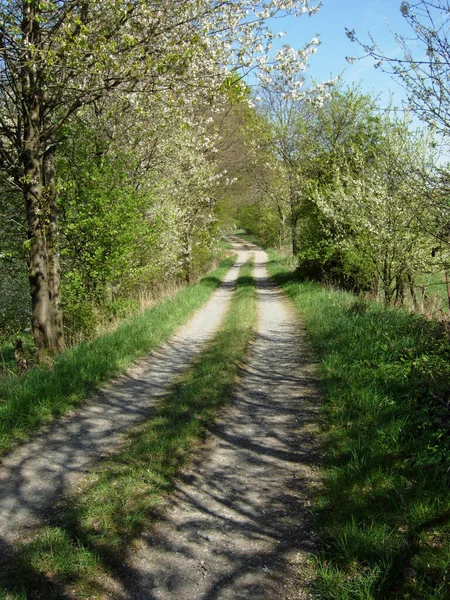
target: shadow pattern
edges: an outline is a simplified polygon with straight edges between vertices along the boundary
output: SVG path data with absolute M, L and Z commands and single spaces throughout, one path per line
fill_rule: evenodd
M 307 350 L 294 316 L 286 302 L 283 292 L 269 280 L 265 267 L 265 253 L 255 250 L 255 276 L 258 288 L 259 328 L 246 363 L 242 366 L 240 384 L 227 409 L 214 427 L 209 443 L 187 472 L 182 475 L 164 509 L 159 512 L 156 526 L 142 535 L 137 553 L 130 554 L 127 565 L 119 572 L 123 597 L 133 599 L 221 600 L 240 598 L 267 600 L 274 598 L 307 598 L 308 557 L 317 547 L 310 508 L 311 499 L 319 481 L 317 466 L 319 451 L 315 427 L 317 422 L 318 396 L 314 360 Z

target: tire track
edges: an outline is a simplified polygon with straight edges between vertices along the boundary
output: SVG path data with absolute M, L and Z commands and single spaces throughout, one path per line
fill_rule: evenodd
M 119 446 L 122 435 L 134 425 L 143 420 L 162 395 L 166 392 L 178 375 L 186 369 L 218 327 L 231 299 L 240 266 L 247 261 L 250 253 L 242 244 L 234 242 L 234 247 L 239 259 L 227 274 L 222 285 L 202 308 L 165 344 L 144 359 L 139 361 L 123 375 L 114 380 L 87 403 L 53 424 L 31 441 L 19 447 L 0 462 L 0 555 L 8 556 L 11 544 L 23 537 L 34 527 L 43 523 L 51 513 L 56 502 L 65 495 L 70 487 L 76 484 L 92 464 Z
M 245 598 L 249 600 L 283 600 L 308 598 L 309 558 L 316 545 L 309 509 L 312 491 L 318 484 L 316 428 L 318 398 L 315 368 L 295 315 L 282 291 L 271 282 L 266 269 L 267 255 L 256 247 L 246 244 L 255 251 L 255 276 L 258 291 L 259 325 L 247 362 L 243 367 L 241 380 L 234 395 L 215 428 L 207 446 L 199 455 L 190 469 L 184 472 L 151 530 L 145 532 L 130 555 L 120 578 L 110 582 L 109 593 L 117 597 L 136 600 L 227 600 Z

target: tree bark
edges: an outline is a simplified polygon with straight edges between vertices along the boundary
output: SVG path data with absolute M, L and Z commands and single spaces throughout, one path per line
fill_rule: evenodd
M 53 310 L 49 285 L 47 245 L 43 217 L 41 172 L 39 157 L 39 143 L 36 139 L 36 132 L 32 123 L 27 123 L 25 127 L 25 148 L 23 154 L 23 163 L 25 183 L 23 188 L 27 217 L 29 252 L 29 273 L 30 291 L 32 303 L 32 330 L 38 349 L 57 347 L 57 339 L 54 334 L 53 320 Z
M 418 311 L 420 307 L 419 304 L 414 286 L 414 282 L 412 274 L 409 271 L 407 274 L 408 282 L 412 299 L 415 312 L 416 311 Z
M 402 274 L 400 274 L 396 276 L 395 296 L 395 305 L 400 304 L 400 306 L 404 306 L 405 296 L 405 289 L 404 278 Z
M 184 269 L 184 276 L 185 280 L 188 285 L 192 282 L 192 242 L 190 232 L 185 235 L 183 255 Z
M 63 325 L 63 317 L 61 305 L 61 273 L 59 243 L 59 233 L 57 225 L 57 195 L 55 179 L 54 152 L 53 146 L 44 153 L 43 166 L 44 196 L 48 219 L 46 237 L 47 245 L 48 267 L 49 291 L 52 308 L 52 324 L 53 334 L 56 339 L 56 347 L 60 350 L 65 348 Z
M 391 288 L 392 280 L 390 267 L 386 258 L 384 260 L 382 278 L 382 283 L 384 295 L 384 304 L 386 308 L 391 304 L 393 292 Z
M 299 211 L 298 202 L 298 192 L 296 188 L 296 182 L 294 177 L 289 173 L 289 191 L 290 213 L 291 246 L 293 257 L 297 256 L 298 251 L 297 234 L 297 227 L 299 218 L 298 209 Z
M 42 87 L 41 74 L 34 54 L 40 46 L 40 34 L 35 2 L 25 0 L 23 4 L 22 37 L 24 51 L 21 69 L 23 136 L 22 152 L 23 182 L 23 192 L 26 208 L 29 257 L 28 261 L 30 289 L 32 304 L 32 330 L 38 350 L 55 349 L 59 348 L 59 337 L 55 329 L 55 320 L 49 272 L 49 258 L 47 242 L 47 234 L 49 219 L 49 213 L 43 187 L 43 167 L 41 163 L 43 155 L 43 144 L 41 134 L 42 96 Z
M 450 284 L 448 272 L 446 270 L 445 274 L 446 288 L 447 292 L 447 296 L 449 308 L 450 311 Z

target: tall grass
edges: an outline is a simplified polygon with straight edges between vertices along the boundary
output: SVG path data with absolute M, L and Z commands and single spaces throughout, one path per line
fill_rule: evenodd
M 102 385 L 132 364 L 134 360 L 150 352 L 165 340 L 200 307 L 220 284 L 224 275 L 234 262 L 234 258 L 228 258 L 215 270 L 203 277 L 197 284 L 184 288 L 148 310 L 121 323 L 117 329 L 100 337 L 71 348 L 56 357 L 51 367 L 35 367 L 22 377 L 6 376 L 0 378 L 0 455 L 10 450 L 13 445 L 24 440 L 41 426 L 59 417 L 84 400 Z
M 60 502 L 53 524 L 41 529 L 32 541 L 16 549 L 10 570 L 0 576 L 0 597 L 10 600 L 22 600 L 27 597 L 60 598 L 70 589 L 71 596 L 79 599 L 111 597 L 104 587 L 105 575 L 121 567 L 125 552 L 130 543 L 143 529 L 151 526 L 153 509 L 162 495 L 170 491 L 175 474 L 188 460 L 199 441 L 203 438 L 219 407 L 228 399 L 253 332 L 256 320 L 256 296 L 250 265 L 243 265 L 230 308 L 218 333 L 189 370 L 178 382 L 149 420 L 134 430 L 119 454 L 108 459 L 93 471 L 74 496 Z
M 380 305 L 359 299 L 349 294 L 321 287 L 311 282 L 296 280 L 295 275 L 271 252 L 270 272 L 292 299 L 307 328 L 312 342 L 320 358 L 324 401 L 322 416 L 325 445 L 326 486 L 316 506 L 324 551 L 318 559 L 315 591 L 322 600 L 364 600 L 418 599 L 448 600 L 450 592 L 450 351 L 448 334 L 442 325 L 402 310 L 384 310 Z

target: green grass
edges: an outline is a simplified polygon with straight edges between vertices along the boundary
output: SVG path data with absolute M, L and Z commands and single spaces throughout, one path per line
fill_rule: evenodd
M 9 451 L 13 445 L 23 441 L 43 425 L 59 417 L 94 393 L 99 387 L 131 365 L 134 360 L 150 352 L 165 340 L 200 307 L 220 284 L 224 275 L 234 262 L 234 258 L 228 258 L 222 262 L 218 268 L 205 276 L 196 284 L 185 288 L 148 310 L 122 322 L 116 330 L 93 340 L 71 348 L 56 357 L 51 367 L 35 367 L 22 377 L 12 375 L 0 377 L 0 456 Z
M 233 249 L 233 247 L 231 243 L 222 238 L 219 243 L 220 247 L 220 248 L 222 251 L 222 252 Z
M 153 510 L 162 496 L 170 492 L 174 478 L 181 466 L 187 462 L 193 451 L 203 438 L 218 409 L 228 399 L 256 323 L 256 296 L 250 265 L 242 267 L 230 308 L 219 331 L 197 360 L 155 411 L 150 419 L 134 430 L 119 454 L 110 458 L 89 475 L 82 486 L 72 498 L 61 502 L 55 513 L 54 523 L 39 531 L 34 539 L 17 549 L 10 570 L 0 578 L 0 597 L 15 600 L 38 597 L 47 598 L 62 598 L 64 592 L 70 589 L 76 598 L 105 598 L 111 595 L 103 588 L 104 574 L 121 567 L 126 549 L 138 533 L 151 526 Z
M 292 299 L 305 324 L 320 360 L 324 400 L 322 418 L 325 452 L 326 484 L 316 506 L 323 550 L 317 561 L 317 577 L 314 583 L 314 590 L 322 600 L 388 600 L 397 599 L 444 600 L 450 598 L 450 352 L 448 334 L 442 325 L 402 310 L 385 310 L 379 305 L 306 281 L 298 281 L 288 267 L 271 252 L 270 272 Z
M 442 271 L 432 274 L 428 274 L 418 277 L 416 284 L 416 294 L 419 305 L 424 312 L 433 316 L 440 317 L 447 317 L 449 313 L 449 305 L 445 275 Z M 423 289 L 426 293 L 426 299 L 423 298 Z
M 420 286 L 424 286 L 430 296 L 435 295 L 440 296 L 447 304 L 448 300 L 447 291 L 445 279 L 445 274 L 442 272 L 436 272 L 438 273 L 428 274 L 420 277 L 417 283 Z
M 15 375 L 17 370 L 14 349 L 14 344 L 11 337 L 6 337 L 0 336 L 0 378 L 3 376 L 8 374 Z M 33 337 L 31 333 L 21 333 L 19 336 L 23 344 L 23 348 L 25 356 L 28 361 L 31 360 L 35 353 L 35 349 Z

